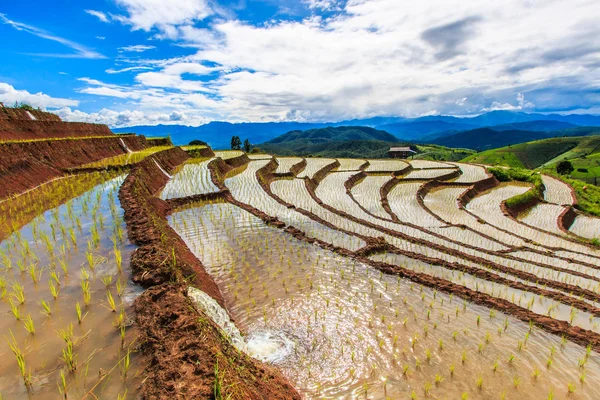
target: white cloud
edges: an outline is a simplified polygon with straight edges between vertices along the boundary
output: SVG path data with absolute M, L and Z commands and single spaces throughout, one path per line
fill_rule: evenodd
M 100 40 L 104 40 L 107 38 L 103 36 L 96 36 L 96 39 Z
M 107 15 L 102 12 L 94 10 L 86 9 L 87 10 L 83 10 L 88 14 L 91 15 L 99 19 L 101 22 L 108 23 L 110 22 L 108 17 L 107 16 Z
M 8 19 L 4 14 L 0 13 L 0 22 L 1 22 L 10 26 L 17 30 L 26 32 L 32 34 L 41 38 L 57 42 L 75 51 L 75 53 L 65 54 L 49 54 L 44 53 L 42 54 L 38 53 L 35 55 L 48 57 L 71 58 L 78 58 L 97 59 L 106 58 L 105 56 L 80 44 L 72 41 L 52 34 L 46 31 L 36 27 Z
M 203 0 L 181 0 L 175 1 L 153 0 L 114 0 L 117 4 L 124 8 L 128 15 L 120 18 L 121 21 L 130 25 L 136 30 L 140 30 L 149 31 L 155 27 L 164 33 L 169 37 L 176 35 L 176 31 L 173 30 L 175 26 L 189 24 L 195 21 L 200 21 L 213 13 L 207 1 Z
M 81 92 L 125 99 L 129 108 L 142 110 L 146 116 L 175 111 L 186 113 L 186 121 L 198 121 L 198 115 L 227 120 L 337 120 L 378 115 L 472 114 L 491 109 L 519 110 L 585 108 L 598 103 L 596 94 L 600 88 L 600 26 L 594 18 L 600 14 L 600 2 L 593 0 L 575 0 L 564 2 L 553 0 L 486 2 L 471 0 L 432 0 L 425 2 L 402 0 L 349 0 L 345 3 L 325 0 L 306 0 L 306 4 L 316 10 L 343 7 L 344 11 L 327 18 L 315 15 L 300 21 L 273 20 L 258 26 L 235 20 L 213 19 L 201 29 L 193 24 L 214 12 L 207 1 L 185 0 L 174 5 L 157 0 L 115 0 L 128 14 L 120 20 L 139 30 L 158 30 L 162 39 L 176 39 L 176 45 L 198 48 L 197 54 L 168 60 L 129 60 L 131 66 L 153 68 L 152 72 L 140 72 L 130 85 L 89 84 Z
M 339 5 L 340 1 L 336 0 L 303 0 L 304 3 L 306 3 L 309 9 L 314 9 L 326 11 L 337 10 L 341 9 Z
M 146 70 L 150 70 L 153 68 L 147 67 L 139 66 L 137 67 L 128 67 L 120 69 L 117 70 L 112 68 L 105 70 L 106 73 L 111 74 L 117 74 L 126 72 L 139 71 Z
M 155 49 L 157 47 L 150 45 L 132 45 L 130 46 L 121 47 L 117 50 L 119 50 L 119 52 L 136 52 L 140 53 L 149 50 Z
M 490 107 L 486 107 L 480 110 L 484 112 L 501 110 L 508 111 L 520 111 L 526 109 L 536 107 L 533 103 L 526 101 L 524 95 L 521 93 L 517 93 L 517 104 L 515 105 L 508 103 L 502 103 L 497 101 L 493 101 Z
M 13 86 L 6 83 L 0 83 L 0 102 L 3 102 L 6 106 L 11 106 L 16 102 L 21 102 L 26 103 L 34 107 L 39 107 L 40 109 L 79 106 L 79 101 L 61 98 L 55 98 L 42 93 L 37 93 L 33 94 L 25 90 L 16 90 Z
M 67 106 L 53 112 L 60 116 L 64 121 L 75 122 L 83 122 L 105 124 L 111 127 L 123 127 L 139 125 L 168 124 L 181 124 L 200 125 L 209 122 L 209 120 L 200 116 L 188 117 L 184 112 L 175 111 L 168 113 L 148 113 L 141 111 L 131 111 L 127 110 L 117 111 L 105 109 L 92 113 L 88 113 L 77 110 L 73 110 Z

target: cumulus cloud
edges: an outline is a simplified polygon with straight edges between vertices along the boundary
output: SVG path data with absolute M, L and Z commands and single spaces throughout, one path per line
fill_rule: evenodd
M 471 0 L 435 0 L 414 3 L 407 0 L 350 0 L 346 1 L 308 0 L 304 2 L 309 8 L 334 10 L 326 16 L 315 13 L 303 20 L 274 20 L 253 24 L 233 19 L 214 18 L 200 27 L 193 23 L 215 16 L 207 0 L 186 0 L 167 7 L 157 0 L 114 0 L 127 12 L 121 21 L 141 31 L 159 30 L 161 39 L 174 39 L 178 46 L 198 49 L 194 54 L 167 60 L 119 60 L 133 68 L 147 67 L 153 71 L 139 71 L 130 84 L 116 85 L 87 81 L 82 93 L 110 96 L 127 102 L 127 107 L 152 115 L 176 111 L 185 113 L 184 121 L 196 121 L 200 112 L 208 118 L 257 121 L 290 119 L 312 121 L 367 117 L 377 115 L 473 114 L 492 109 L 526 110 L 579 109 L 597 105 L 600 76 L 600 27 L 593 17 L 600 14 L 600 2 L 592 0 L 483 2 Z
M 212 9 L 206 0 L 179 0 L 175 2 L 170 2 L 162 0 L 115 0 L 116 3 L 126 10 L 127 15 L 118 19 L 130 25 L 136 30 L 150 31 L 153 27 L 159 29 L 169 37 L 173 37 L 176 33 L 175 26 L 193 23 L 195 21 L 200 21 L 212 14 Z
M 210 121 L 202 116 L 189 116 L 182 112 L 174 111 L 170 113 L 149 113 L 138 110 L 133 111 L 127 110 L 117 111 L 104 108 L 97 112 L 88 113 L 78 110 L 74 110 L 68 107 L 64 107 L 53 112 L 60 116 L 62 120 L 72 122 L 83 122 L 105 124 L 114 127 L 123 127 L 139 125 L 168 124 L 177 124 L 200 125 Z
M 3 102 L 5 105 L 10 106 L 17 102 L 21 102 L 26 103 L 34 107 L 38 107 L 42 109 L 53 108 L 79 106 L 79 101 L 61 98 L 55 98 L 42 93 L 31 93 L 25 90 L 16 90 L 13 86 L 6 83 L 0 83 L 0 102 Z
M 533 103 L 525 100 L 525 96 L 521 93 L 518 93 L 516 99 L 518 104 L 514 105 L 509 103 L 502 103 L 498 101 L 493 101 L 490 107 L 486 107 L 480 110 L 484 112 L 501 110 L 508 111 L 518 111 L 535 107 Z
M 440 60 L 447 60 L 465 52 L 464 46 L 468 40 L 472 39 L 474 34 L 474 26 L 482 19 L 477 16 L 472 16 L 440 26 L 429 28 L 422 33 L 422 38 L 436 49 L 435 57 Z
M 309 9 L 323 10 L 324 11 L 337 10 L 341 9 L 339 5 L 340 1 L 336 0 L 302 0 L 307 5 Z

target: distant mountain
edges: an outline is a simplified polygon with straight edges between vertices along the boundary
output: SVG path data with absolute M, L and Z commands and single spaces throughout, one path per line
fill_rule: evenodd
M 271 153 L 282 155 L 323 155 L 339 157 L 384 157 L 390 146 L 403 144 L 397 138 L 387 132 L 364 126 L 331 127 L 301 131 L 292 131 L 259 145 L 261 149 Z
M 213 149 L 226 149 L 230 147 L 230 141 L 232 136 L 237 135 L 243 140 L 247 139 L 254 144 L 266 141 L 292 130 L 320 128 L 325 124 L 317 124 L 292 122 L 270 123 L 237 123 L 219 122 L 215 121 L 197 127 L 177 125 L 137 126 L 113 129 L 116 133 L 131 132 L 151 137 L 164 136 L 170 136 L 175 145 L 184 145 L 195 139 L 197 139 L 207 142 Z
M 480 151 L 501 147 L 524 142 L 544 139 L 553 137 L 572 136 L 584 136 L 600 134 L 600 128 L 596 127 L 577 127 L 568 129 L 548 131 L 512 130 L 498 130 L 494 127 L 489 128 L 480 128 L 456 133 L 428 141 L 431 143 L 449 147 L 460 148 L 468 148 Z
M 377 126 L 377 129 L 385 130 L 404 140 L 420 140 L 426 137 L 434 138 L 436 134 L 452 131 L 460 131 L 474 128 L 478 126 L 458 120 L 456 121 L 429 120 L 421 120 L 407 121 L 393 124 L 381 125 Z
M 174 143 L 179 145 L 186 144 L 195 139 L 204 140 L 216 149 L 229 148 L 231 136 L 237 135 L 243 140 L 247 138 L 253 144 L 265 142 L 290 131 L 316 129 L 327 127 L 354 126 L 365 126 L 389 132 L 401 140 L 420 141 L 429 141 L 446 136 L 452 136 L 462 131 L 490 127 L 495 130 L 541 131 L 560 130 L 574 126 L 600 126 L 600 116 L 588 115 L 529 114 L 520 112 L 502 111 L 492 111 L 473 118 L 462 118 L 450 116 L 428 116 L 410 119 L 398 117 L 377 117 L 336 122 L 312 123 L 287 122 L 253 123 L 241 123 L 213 122 L 197 127 L 178 125 L 137 126 L 112 130 L 116 132 L 132 132 L 152 137 L 170 135 Z
M 559 121 L 543 120 L 536 120 L 532 121 L 513 123 L 491 126 L 490 128 L 497 131 L 522 130 L 540 132 L 548 132 L 568 129 L 577 127 L 577 125 L 566 122 Z

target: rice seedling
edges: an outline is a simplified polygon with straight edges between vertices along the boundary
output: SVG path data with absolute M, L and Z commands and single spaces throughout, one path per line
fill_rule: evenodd
M 24 355 L 20 349 L 12 332 L 9 330 L 11 337 L 10 339 L 6 339 L 8 343 L 10 350 L 12 351 L 16 358 L 19 371 L 24 383 L 27 388 L 30 388 L 32 384 L 31 376 L 31 372 L 27 370 L 25 362 Z
M 73 343 L 70 339 L 66 344 L 66 347 L 62 351 L 62 356 L 61 358 L 65 363 L 69 372 L 74 373 L 77 368 L 76 355 L 73 348 Z
M 113 312 L 116 312 L 116 304 L 114 299 L 110 291 L 107 291 L 106 293 L 107 301 L 109 305 L 109 309 Z
M 19 305 L 14 304 L 12 300 L 13 299 L 9 299 L 9 302 L 11 310 L 12 315 L 14 316 L 16 320 L 20 320 L 21 319 L 20 310 L 18 306 Z
M 59 392 L 65 400 L 69 399 L 68 398 L 68 394 L 67 396 L 68 390 L 68 386 L 65 375 L 63 369 L 61 369 L 60 372 L 60 379 L 58 383 L 57 384 Z
M 60 291 L 59 287 L 55 286 L 54 282 L 51 280 L 49 280 L 49 290 L 54 300 L 55 300 L 58 298 L 59 292 Z
M 40 304 L 42 307 L 42 311 L 46 316 L 50 317 L 51 315 L 52 314 L 50 305 L 43 299 L 42 299 L 40 303 Z

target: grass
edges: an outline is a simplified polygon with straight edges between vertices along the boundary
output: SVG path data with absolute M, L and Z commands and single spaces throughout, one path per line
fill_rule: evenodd
M 506 200 L 506 206 L 510 209 L 531 203 L 536 199 L 543 199 L 543 183 L 540 174 L 526 169 L 518 168 L 488 168 L 488 171 L 493 175 L 501 182 L 517 181 L 531 183 L 534 187 L 523 194 L 518 195 Z
M 528 168 L 532 169 L 537 168 L 547 163 L 553 163 L 553 160 L 562 160 L 565 154 L 578 148 L 588 148 L 595 145 L 600 144 L 600 136 L 583 136 L 579 137 L 570 137 L 546 139 L 512 145 L 500 148 L 488 150 L 468 157 L 463 160 L 465 162 L 477 163 L 489 165 L 500 165 L 515 168 Z

